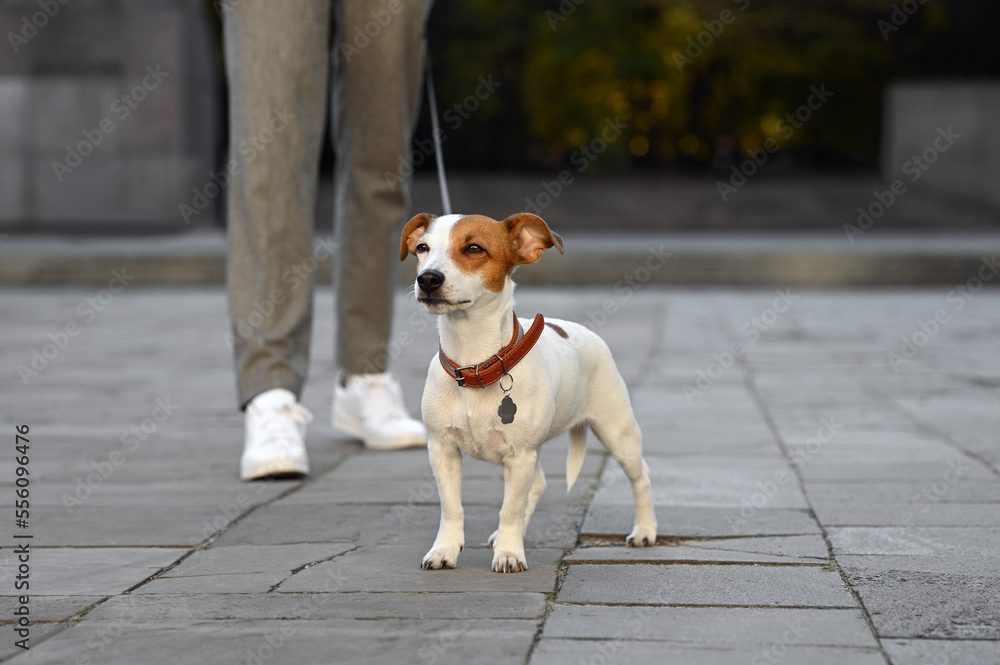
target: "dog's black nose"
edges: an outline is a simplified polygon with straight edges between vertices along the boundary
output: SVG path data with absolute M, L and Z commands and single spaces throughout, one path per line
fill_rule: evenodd
M 445 277 L 440 271 L 434 270 L 425 270 L 418 275 L 417 279 L 417 283 L 419 287 L 424 293 L 429 294 L 434 292 L 443 284 Z

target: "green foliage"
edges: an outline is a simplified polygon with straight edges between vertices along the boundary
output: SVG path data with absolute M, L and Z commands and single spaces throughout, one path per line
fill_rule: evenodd
M 929 0 L 886 36 L 878 21 L 889 19 L 900 0 L 553 0 L 539 4 L 477 0 L 439 0 L 432 16 L 431 45 L 442 111 L 474 93 L 478 77 L 493 74 L 503 85 L 450 131 L 446 148 L 451 165 L 485 168 L 512 168 L 563 163 L 574 150 L 600 136 L 606 120 L 618 118 L 629 126 L 623 136 L 610 141 L 595 168 L 680 166 L 702 168 L 720 154 L 752 153 L 771 137 L 794 164 L 875 164 L 878 150 L 882 92 L 893 76 L 998 74 L 996 39 L 985 34 L 982 17 L 999 13 L 991 0 Z M 834 94 L 791 134 L 781 120 L 801 107 L 820 85 Z

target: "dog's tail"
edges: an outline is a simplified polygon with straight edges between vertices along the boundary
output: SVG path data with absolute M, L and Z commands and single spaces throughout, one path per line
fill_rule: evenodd
M 572 427 L 570 431 L 570 437 L 571 441 L 567 459 L 567 469 L 566 473 L 567 483 L 567 493 L 570 491 L 578 476 L 584 460 L 585 454 L 586 430 L 586 423 L 581 423 Z

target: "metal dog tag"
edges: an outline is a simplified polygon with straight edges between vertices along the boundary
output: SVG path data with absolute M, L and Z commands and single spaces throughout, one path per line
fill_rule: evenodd
M 509 424 L 513 422 L 517 409 L 516 405 L 510 397 L 509 394 L 513 386 L 513 377 L 505 371 L 499 381 L 500 388 L 504 393 L 504 397 L 497 411 L 503 425 L 504 424 Z M 503 388 L 503 378 L 509 379 L 510 383 L 507 388 Z
M 516 404 L 512 400 L 509 395 L 505 395 L 498 409 L 498 414 L 503 424 L 509 424 L 513 422 L 515 414 L 517 410 Z

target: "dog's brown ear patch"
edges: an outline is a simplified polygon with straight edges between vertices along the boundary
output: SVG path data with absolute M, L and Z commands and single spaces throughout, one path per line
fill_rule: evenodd
M 405 226 L 401 236 L 400 251 L 399 255 L 400 261 L 405 260 L 408 254 L 415 253 L 415 247 L 419 238 L 423 236 L 429 225 L 436 217 L 426 213 L 421 213 L 412 218 Z
M 563 239 L 557 234 L 552 232 L 541 218 L 529 213 L 518 213 L 507 218 L 502 222 L 506 227 L 509 238 L 517 258 L 516 263 L 521 264 L 533 263 L 538 260 L 546 248 L 554 247 L 563 254 Z

